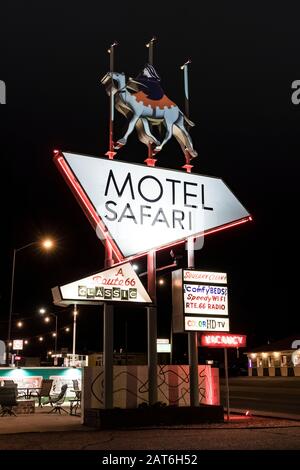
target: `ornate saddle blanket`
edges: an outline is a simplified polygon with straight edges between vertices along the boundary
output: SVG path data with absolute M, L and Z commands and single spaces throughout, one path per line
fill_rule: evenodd
M 164 109 L 164 107 L 171 108 L 169 107 L 176 106 L 176 104 L 169 99 L 166 95 L 163 95 L 161 99 L 155 100 L 148 98 L 146 94 L 142 91 L 138 92 L 133 94 L 137 102 L 143 102 L 144 106 L 149 106 L 149 105 L 153 108 L 159 107 L 160 109 Z

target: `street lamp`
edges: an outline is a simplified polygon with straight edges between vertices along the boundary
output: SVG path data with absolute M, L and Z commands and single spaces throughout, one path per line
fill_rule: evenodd
M 7 344 L 8 346 L 11 340 L 12 321 L 13 307 L 14 285 L 15 270 L 16 258 L 16 254 L 21 251 L 34 245 L 38 245 L 42 246 L 45 250 L 49 250 L 50 249 L 54 246 L 54 242 L 53 241 L 49 239 L 44 239 L 46 240 L 39 241 L 35 241 L 27 244 L 21 247 L 13 249 L 12 275 L 11 280 L 10 305 L 9 312 L 8 333 L 7 340 Z M 7 354 L 7 364 L 9 364 L 9 354 Z
M 78 312 L 76 304 L 74 305 L 73 316 L 73 339 L 72 356 L 72 365 L 74 368 L 75 364 L 76 346 L 76 323 Z
M 55 356 L 57 353 L 57 342 L 58 324 L 58 316 L 54 313 L 45 311 L 47 310 L 44 308 L 40 308 L 39 311 L 40 314 L 43 315 L 47 312 L 47 315 L 44 319 L 44 320 L 47 324 L 50 320 L 50 317 L 48 316 L 53 316 L 55 319 L 55 333 L 52 334 L 52 335 L 55 339 Z

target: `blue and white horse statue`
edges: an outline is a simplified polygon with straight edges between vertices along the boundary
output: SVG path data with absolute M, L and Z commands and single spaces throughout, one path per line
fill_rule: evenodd
M 113 92 L 115 106 L 117 110 L 130 119 L 126 133 L 115 143 L 115 149 L 118 149 L 125 145 L 128 137 L 136 127 L 139 138 L 146 145 L 155 145 L 153 149 L 154 154 L 161 151 L 163 147 L 174 134 L 186 156 L 187 152 L 191 159 L 197 156 L 197 152 L 194 150 L 191 138 L 185 126 L 185 120 L 190 127 L 194 126 L 194 123 L 190 121 L 178 107 L 175 103 L 170 100 L 165 94 L 158 100 L 150 99 L 144 91 L 142 91 L 130 92 L 129 90 L 134 88 L 134 84 L 140 84 L 131 78 L 127 83 L 124 73 L 110 72 L 105 75 L 101 81 L 105 87 L 109 97 Z M 149 124 L 155 125 L 164 124 L 166 131 L 162 142 L 159 142 L 157 138 L 152 134 Z

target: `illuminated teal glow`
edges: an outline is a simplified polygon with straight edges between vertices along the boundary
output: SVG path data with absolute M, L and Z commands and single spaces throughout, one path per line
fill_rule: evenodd
M 38 367 L 34 368 L 16 368 L 12 369 L 4 368 L 0 368 L 0 377 L 10 377 L 15 379 L 27 376 L 41 376 L 45 379 L 48 379 L 49 377 L 54 375 L 68 378 L 69 379 L 76 379 L 81 378 L 81 368 L 61 368 L 63 367 L 41 368 Z

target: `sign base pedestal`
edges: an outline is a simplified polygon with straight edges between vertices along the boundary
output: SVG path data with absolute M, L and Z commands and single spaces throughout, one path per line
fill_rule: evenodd
M 157 161 L 157 159 L 151 158 L 148 157 L 146 160 L 143 161 L 145 162 L 147 166 L 154 167 Z

